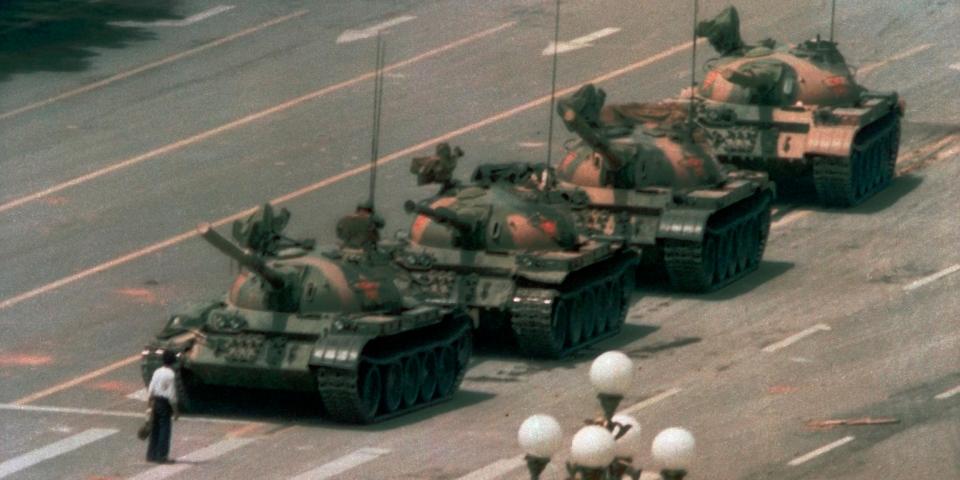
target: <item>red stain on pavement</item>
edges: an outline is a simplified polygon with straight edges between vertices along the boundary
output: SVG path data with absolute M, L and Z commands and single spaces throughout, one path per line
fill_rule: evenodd
M 62 196 L 48 196 L 43 199 L 44 203 L 51 206 L 59 206 L 67 204 L 68 202 L 67 198 Z
M 88 387 L 96 390 L 126 394 L 136 390 L 139 388 L 139 384 L 113 380 L 106 380 L 98 382 L 89 385 Z
M 776 385 L 768 388 L 768 394 L 784 394 L 796 392 L 799 388 L 797 387 L 786 385 Z
M 7 354 L 0 354 L 0 366 L 37 366 L 46 365 L 52 363 L 53 359 L 50 355 L 41 355 L 21 354 L 9 353 Z
M 142 288 L 123 288 L 116 291 L 126 297 L 137 300 L 142 303 L 151 304 L 158 304 L 158 299 L 155 293 L 148 289 Z

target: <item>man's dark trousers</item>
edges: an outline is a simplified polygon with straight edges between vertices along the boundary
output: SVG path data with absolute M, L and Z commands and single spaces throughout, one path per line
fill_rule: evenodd
M 146 460 L 152 462 L 163 462 L 168 460 L 171 438 L 171 424 L 172 408 L 170 403 L 166 398 L 160 397 L 153 397 L 152 401 L 153 405 L 152 429 L 149 438 Z

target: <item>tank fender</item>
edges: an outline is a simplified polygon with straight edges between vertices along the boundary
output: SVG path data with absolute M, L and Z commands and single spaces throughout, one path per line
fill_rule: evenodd
M 703 239 L 708 218 L 714 212 L 712 210 L 683 208 L 674 208 L 665 210 L 662 215 L 657 232 L 657 239 L 668 239 L 698 241 Z
M 850 156 L 854 138 L 859 128 L 852 126 L 814 126 L 809 132 L 806 144 L 806 155 L 828 156 L 835 157 L 845 157 Z
M 350 370 L 355 370 L 359 362 L 359 357 L 366 343 L 372 339 L 367 335 L 339 332 L 327 335 L 316 342 L 309 362 L 309 366 L 319 366 Z

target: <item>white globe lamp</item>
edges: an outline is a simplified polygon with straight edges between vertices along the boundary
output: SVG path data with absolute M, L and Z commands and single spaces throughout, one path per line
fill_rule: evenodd
M 595 425 L 591 425 L 582 428 L 573 436 L 571 448 L 571 460 L 575 465 L 593 470 L 606 468 L 615 458 L 615 441 L 613 435 L 605 428 Z

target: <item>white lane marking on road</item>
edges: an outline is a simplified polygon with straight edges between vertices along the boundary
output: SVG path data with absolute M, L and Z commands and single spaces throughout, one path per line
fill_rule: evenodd
M 271 107 L 175 142 L 83 175 L 22 197 L 14 199 L 0 205 L 0 213 L 57 192 L 92 180 L 105 175 L 180 149 L 269 116 L 289 109 L 303 103 L 351 86 L 374 77 L 376 73 L 372 71 L 335 84 L 325 87 Z M 383 70 L 384 74 L 430 58 L 450 50 L 481 39 L 507 28 L 514 26 L 517 22 L 507 22 L 491 29 L 485 30 L 386 66 Z M 6 302 L 0 302 L 0 309 L 7 307 Z M 187 238 L 195 236 L 191 233 Z
M 865 75 L 892 62 L 900 60 L 916 54 L 931 48 L 935 44 L 923 44 L 918 46 L 911 48 L 896 54 L 884 60 L 866 65 L 857 70 L 857 76 Z
M 814 458 L 830 451 L 854 440 L 855 436 L 848 436 L 826 445 L 794 459 L 787 463 L 790 466 L 796 466 L 804 463 Z
M 0 479 L 12 474 L 37 464 L 104 438 L 119 432 L 115 429 L 107 429 L 93 428 L 56 442 L 29 452 L 4 462 L 0 464 Z
M 15 405 L 22 405 L 67 389 L 135 362 L 142 357 L 138 354 L 126 358 L 73 379 L 35 393 L 10 402 Z
M 955 264 L 928 276 L 919 279 L 908 284 L 902 288 L 906 291 L 910 291 L 940 279 L 953 273 L 960 271 L 960 264 Z
M 66 407 L 8 404 L 10 403 L 0 403 L 0 410 L 5 410 L 29 412 L 38 412 L 71 414 L 93 416 L 102 416 L 136 418 L 144 418 L 144 412 L 135 412 L 106 410 Z M 210 423 L 233 424 L 265 424 L 260 422 L 256 422 L 245 420 L 238 420 L 193 416 L 181 416 L 180 421 L 192 421 Z
M 62 93 L 0 114 L 0 120 L 28 111 L 108 85 L 115 82 L 181 59 L 224 44 L 286 21 L 306 14 L 309 10 L 300 10 L 290 14 L 278 17 L 258 25 L 182 52 L 171 55 L 150 63 L 119 73 L 107 78 Z
M 206 19 L 235 8 L 233 5 L 219 5 L 180 20 L 161 20 L 144 22 L 136 21 L 121 21 L 107 22 L 111 25 L 121 27 L 185 27 L 199 22 Z
M 641 401 L 620 411 L 619 413 L 626 414 L 635 413 L 654 404 L 672 396 L 680 392 L 681 388 L 671 388 L 671 389 L 649 398 Z
M 960 385 L 934 396 L 934 398 L 938 400 L 942 400 L 947 399 L 960 393 Z
M 336 40 L 337 44 L 347 43 L 374 37 L 379 33 L 391 27 L 416 19 L 416 16 L 408 15 L 403 15 L 363 29 L 348 29 L 341 33 Z
M 127 395 L 126 394 L 126 398 L 142 402 L 147 402 L 149 398 L 146 388 L 142 388 L 132 393 Z
M 522 141 L 517 144 L 519 148 L 540 148 L 544 147 L 547 143 L 540 141 Z
M 368 448 L 360 449 L 316 468 L 300 474 L 290 480 L 324 480 L 333 477 L 377 458 L 383 455 L 390 453 L 390 449 Z
M 500 477 L 508 473 L 525 465 L 525 461 L 523 456 L 513 457 L 499 460 L 458 478 L 457 480 L 492 480 Z
M 542 55 L 546 56 L 553 55 L 555 49 L 558 54 L 576 50 L 592 46 L 591 42 L 614 34 L 620 31 L 620 28 L 612 27 L 608 27 L 592 33 L 567 41 L 562 41 L 558 43 L 551 42 L 543 51 Z
M 827 325 L 821 323 L 808 328 L 785 339 L 767 346 L 762 349 L 763 352 L 768 353 L 772 353 L 778 350 L 782 349 L 795 343 L 802 339 L 819 331 L 829 331 L 832 329 Z
M 190 468 L 196 463 L 203 463 L 214 459 L 239 448 L 255 440 L 254 438 L 228 438 L 204 448 L 183 456 L 177 458 L 175 464 L 157 466 L 142 472 L 133 477 L 129 480 L 160 480 L 172 476 Z

